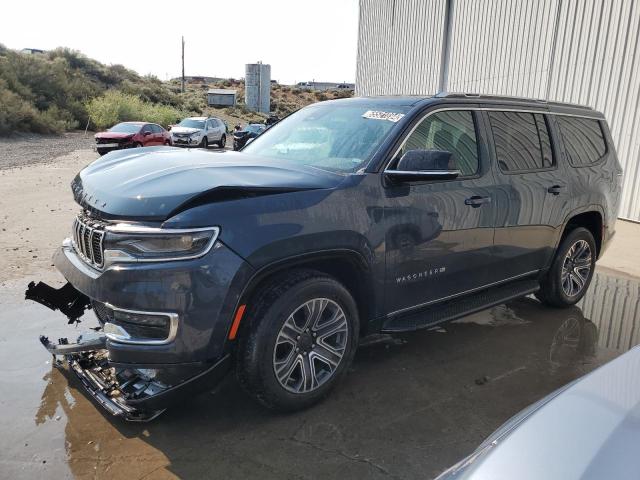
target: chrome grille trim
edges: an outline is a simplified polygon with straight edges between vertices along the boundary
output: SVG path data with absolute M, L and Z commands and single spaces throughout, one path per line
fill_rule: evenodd
M 78 215 L 74 221 L 73 228 L 73 237 L 72 242 L 75 252 L 88 264 L 96 268 L 102 268 L 104 264 L 103 255 L 103 242 L 105 233 L 104 224 Z

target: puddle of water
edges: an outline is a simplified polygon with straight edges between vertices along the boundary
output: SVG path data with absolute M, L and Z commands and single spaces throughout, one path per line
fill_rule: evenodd
M 548 393 L 640 343 L 640 281 L 597 273 L 588 293 L 577 307 L 560 310 L 546 308 L 530 298 L 510 302 L 442 326 L 438 331 L 425 331 L 391 337 L 377 336 L 360 349 L 349 377 L 325 402 L 305 412 L 292 415 L 274 415 L 247 399 L 231 377 L 213 394 L 205 394 L 190 401 L 187 409 L 177 406 L 155 421 L 146 425 L 126 424 L 105 415 L 83 395 L 77 383 L 51 366 L 51 360 L 37 340 L 39 334 L 74 337 L 74 332 L 60 315 L 22 299 L 22 290 L 13 287 L 0 293 L 0 393 L 0 477 L 9 478 L 106 476 L 136 478 L 155 472 L 186 477 L 207 477 L 213 471 L 222 478 L 244 477 L 279 478 L 310 474 L 328 477 L 384 477 L 372 462 L 399 476 L 413 477 L 433 475 L 471 451 L 489 433 L 517 411 Z M 94 326 L 93 314 L 89 314 L 82 326 Z M 353 460 L 366 457 L 368 462 Z

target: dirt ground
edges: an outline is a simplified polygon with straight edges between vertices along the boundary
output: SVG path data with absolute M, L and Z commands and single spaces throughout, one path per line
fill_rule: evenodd
M 8 138 L 0 137 L 0 170 L 15 167 L 28 166 L 56 161 L 59 157 L 81 149 L 90 149 L 94 146 L 93 132 L 76 131 L 60 135 L 18 134 L 14 137 Z
M 267 411 L 245 396 L 231 375 L 216 389 L 174 407 L 150 424 L 130 424 L 107 416 L 85 396 L 76 378 L 51 364 L 51 358 L 37 341 L 42 332 L 53 338 L 73 336 L 96 323 L 92 312 L 88 312 L 79 327 L 68 326 L 64 317 L 24 298 L 25 285 L 32 280 L 63 281 L 51 264 L 51 254 L 68 234 L 77 209 L 68 186 L 77 172 L 97 157 L 92 149 L 72 149 L 58 158 L 46 157 L 28 166 L 0 169 L 0 326 L 0 416 L 0 478 L 94 478 L 135 480 L 144 478 L 285 479 L 345 478 L 398 479 L 431 478 L 469 453 L 498 426 L 526 406 L 640 343 L 640 262 L 634 247 L 640 237 L 640 225 L 619 221 L 617 235 L 598 268 L 593 285 L 578 307 L 562 310 L 547 309 L 528 297 L 480 312 L 434 330 L 396 336 L 380 336 L 361 345 L 348 377 L 325 402 L 307 411 L 285 416 Z M 7 163 L 3 149 L 0 144 L 0 165 Z
M 97 153 L 89 149 L 74 151 L 46 163 L 38 163 L 23 167 L 17 167 L 0 170 L 0 250 L 0 284 L 12 279 L 50 270 L 52 253 L 69 234 L 73 219 L 79 208 L 73 199 L 70 188 L 70 183 L 78 171 L 98 157 Z M 3 152 L 0 158 L 5 158 Z

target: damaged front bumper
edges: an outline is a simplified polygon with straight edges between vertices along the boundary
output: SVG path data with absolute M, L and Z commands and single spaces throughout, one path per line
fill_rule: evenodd
M 168 406 L 214 386 L 225 376 L 230 366 L 230 358 L 228 354 L 215 362 L 197 362 L 185 364 L 126 364 L 110 362 L 108 344 L 114 337 L 103 331 L 104 325 L 79 336 L 76 342 L 71 343 L 65 338 L 60 338 L 56 344 L 44 336 L 40 336 L 41 343 L 54 358 L 54 364 L 61 367 L 66 363 L 68 370 L 75 374 L 91 398 L 113 415 L 132 421 L 150 421 L 162 413 Z M 90 299 L 68 283 L 58 290 L 40 282 L 36 285 L 31 283 L 25 293 L 25 298 L 42 304 L 54 310 L 59 310 L 69 318 L 69 323 L 78 322 L 83 312 L 91 307 Z

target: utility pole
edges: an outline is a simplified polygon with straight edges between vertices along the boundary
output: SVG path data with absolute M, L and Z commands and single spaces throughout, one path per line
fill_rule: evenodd
M 184 93 L 185 91 L 185 81 L 184 60 L 184 47 L 185 43 L 184 40 L 184 36 L 182 36 L 182 43 L 181 41 L 182 49 L 182 57 L 181 55 L 182 61 L 182 67 L 181 88 L 181 92 Z
M 446 0 L 443 30 L 442 44 L 440 68 L 440 72 L 438 86 L 438 93 L 446 92 L 448 88 L 449 72 L 451 52 L 452 28 L 453 26 L 454 0 Z

